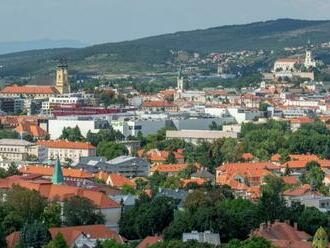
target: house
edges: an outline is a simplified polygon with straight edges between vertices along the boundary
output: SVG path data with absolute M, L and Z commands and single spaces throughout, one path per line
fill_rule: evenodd
M 186 187 L 193 184 L 201 186 L 202 185 L 207 182 L 205 179 L 201 178 L 192 178 L 188 179 L 182 179 L 181 178 L 180 183 L 182 187 Z
M 96 154 L 96 149 L 92 144 L 85 142 L 74 142 L 63 140 L 41 140 L 36 143 L 40 146 L 44 146 L 47 150 L 48 158 L 49 159 L 51 160 L 59 156 L 61 162 L 78 162 L 80 157 L 87 156 L 95 156 Z
M 19 139 L 1 139 L 0 142 L 0 157 L 4 160 L 15 161 L 15 162 L 19 161 L 36 160 L 42 161 L 47 158 L 46 157 L 46 152 L 45 148 L 34 143 Z
M 97 240 L 102 241 L 108 239 L 112 239 L 121 244 L 126 240 L 115 231 L 110 229 L 104 225 L 87 225 L 85 226 L 78 226 L 66 227 L 50 228 L 49 233 L 51 234 L 51 238 L 54 239 L 60 232 L 63 236 L 66 243 L 69 247 L 86 248 L 91 248 L 95 247 Z M 7 247 L 12 248 L 16 247 L 16 246 L 19 241 L 19 232 L 14 232 L 6 237 Z
M 195 172 L 196 173 L 191 174 L 191 178 L 194 179 L 199 178 L 207 180 L 205 181 L 209 181 L 211 182 L 215 181 L 215 175 L 211 173 L 210 173 L 206 167 L 202 167 Z
M 271 242 L 274 247 L 283 248 L 311 248 L 311 242 L 309 242 L 311 236 L 305 232 L 298 230 L 296 222 L 293 227 L 287 223 L 275 221 L 274 223 L 262 223 L 259 228 L 251 232 L 251 236 L 263 237 Z
M 289 206 L 290 205 L 293 203 L 299 203 L 307 207 L 314 207 L 318 209 L 319 211 L 327 213 L 330 213 L 330 197 L 324 196 L 317 194 L 313 194 L 309 195 L 306 195 L 294 197 L 291 197 L 288 202 Z
M 95 175 L 95 176 L 98 180 L 99 179 L 103 180 L 106 184 L 111 186 L 112 187 L 120 189 L 124 186 L 126 185 L 135 188 L 136 186 L 135 182 L 117 173 L 111 173 L 111 174 L 104 172 L 100 172 Z
M 36 124 L 37 123 L 24 121 L 25 122 L 20 122 L 16 128 L 15 127 L 15 131 L 21 135 L 21 136 L 25 135 L 29 135 L 33 137 L 34 140 L 43 139 L 45 139 L 48 135 L 48 133 L 38 125 Z
M 156 197 L 165 196 L 165 197 L 169 197 L 174 199 L 178 207 L 178 208 L 182 208 L 183 204 L 183 203 L 188 195 L 188 191 L 181 189 L 174 189 L 176 190 L 170 189 L 165 189 L 159 188 L 158 193 L 157 191 Z
M 211 231 L 207 231 L 201 232 L 193 231 L 190 233 L 183 233 L 182 236 L 182 241 L 185 242 L 193 240 L 197 241 L 199 243 L 207 243 L 213 245 L 219 245 L 221 244 L 220 240 L 220 236 L 219 233 L 212 233 Z
M 304 172 L 306 167 L 307 163 L 314 161 L 318 163 L 322 169 L 330 169 L 330 160 L 322 160 L 318 159 L 316 160 L 310 160 L 312 161 L 304 160 L 291 160 L 281 165 L 281 170 L 283 173 L 286 169 L 290 169 L 291 172 L 300 173 Z
M 166 175 L 170 176 L 174 176 L 178 175 L 181 171 L 185 170 L 188 166 L 188 164 L 184 164 L 186 163 L 182 164 L 157 164 L 153 166 L 150 170 L 150 175 L 152 175 L 156 172 L 168 174 Z
M 311 189 L 310 185 L 306 184 L 303 185 L 299 186 L 298 186 L 294 188 L 285 190 L 282 194 L 285 199 L 286 199 L 289 203 L 291 198 L 307 196 L 315 195 L 319 195 L 321 194 Z
M 140 150 L 140 154 L 141 156 L 145 156 L 150 162 L 155 163 L 162 163 L 166 162 L 170 153 L 171 152 L 165 151 L 161 151 L 157 149 L 153 149 L 144 153 L 144 151 L 142 150 Z M 181 150 L 175 151 L 174 150 L 173 154 L 177 163 L 184 163 L 184 156 L 182 148 Z
M 163 241 L 162 237 L 158 236 L 148 236 L 140 242 L 137 246 L 136 248 L 148 248 L 148 247 L 157 243 Z

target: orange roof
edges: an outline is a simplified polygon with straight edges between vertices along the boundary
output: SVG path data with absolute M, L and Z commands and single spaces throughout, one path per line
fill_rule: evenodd
M 76 226 L 68 227 L 50 228 L 49 231 L 52 237 L 52 239 L 54 239 L 58 233 L 62 233 L 66 242 L 69 246 L 72 246 L 77 237 L 82 234 L 89 235 L 91 239 L 113 239 L 119 243 L 124 243 L 123 238 L 116 232 L 112 230 L 111 230 L 104 225 L 87 225 L 85 226 Z
M 83 226 L 62 227 L 54 228 L 50 228 L 49 231 L 51 235 L 52 239 L 54 239 L 58 233 L 62 234 L 67 244 L 71 247 L 79 236 L 82 234 L 89 235 L 91 239 L 112 239 L 121 244 L 125 243 L 124 242 L 123 238 L 116 232 L 108 228 L 104 225 L 87 225 Z M 19 241 L 20 235 L 18 231 L 12 233 L 6 237 L 7 247 L 10 248 L 14 248 Z
M 44 140 L 36 142 L 38 145 L 42 145 L 48 148 L 52 148 L 67 149 L 95 149 L 95 147 L 91 144 L 87 142 L 72 142 L 64 140 Z
M 283 176 L 282 179 L 284 183 L 290 185 L 294 185 L 298 183 L 298 181 L 296 177 L 294 176 Z
M 235 173 L 240 173 L 244 174 L 249 173 L 249 174 L 254 173 L 255 170 L 257 175 L 258 173 L 259 175 L 258 171 L 270 170 L 279 170 L 279 167 L 274 165 L 270 162 L 246 162 L 244 163 L 230 163 L 222 165 L 217 168 L 217 172 L 224 172 L 232 174 Z
M 54 87 L 50 86 L 17 86 L 13 85 L 15 86 L 8 86 L 4 88 L 0 91 L 0 93 L 13 94 L 59 94 L 58 90 Z
M 290 154 L 289 156 L 291 160 L 301 160 L 308 161 L 319 160 L 319 157 L 317 155 L 311 154 Z
M 297 117 L 299 118 L 294 118 L 289 120 L 291 124 L 292 123 L 297 123 L 295 124 L 299 123 L 302 124 L 306 123 L 310 123 L 314 122 L 314 120 L 308 117 Z
M 308 162 L 314 161 L 320 164 L 321 168 L 330 168 L 330 160 L 323 160 L 318 159 L 314 160 L 292 160 L 287 162 L 282 165 L 280 165 L 284 168 L 289 167 L 287 168 L 296 169 L 301 169 L 305 167 Z
M 100 179 L 108 183 L 113 187 L 120 188 L 124 186 L 124 185 L 128 185 L 134 187 L 134 189 L 136 185 L 135 182 L 117 173 L 113 173 L 111 174 L 104 172 L 100 172 L 96 174 L 95 177 Z
M 15 184 L 28 189 L 38 191 L 42 196 L 52 200 L 53 199 L 57 199 L 64 200 L 74 196 L 78 196 L 87 198 L 93 202 L 98 208 L 102 209 L 115 208 L 120 208 L 120 205 L 111 199 L 107 197 L 104 193 L 92 190 L 77 187 L 73 186 L 63 185 L 56 185 L 46 181 L 31 181 L 17 180 L 11 185 Z
M 163 240 L 160 236 L 147 236 L 145 239 L 140 242 L 136 248 L 146 248 Z
M 45 176 L 52 176 L 54 168 L 53 167 L 39 166 L 27 165 L 29 166 L 24 166 L 19 169 L 19 171 L 23 174 L 35 174 Z M 72 178 L 89 179 L 93 178 L 93 175 L 90 173 L 82 170 L 76 169 L 66 168 L 62 168 L 64 177 Z
M 160 164 L 156 165 L 150 169 L 150 172 L 157 172 L 155 171 L 167 173 L 175 172 L 179 172 L 187 168 L 188 164 Z
M 311 237 L 310 235 L 302 231 L 297 230 L 293 227 L 286 223 L 276 222 L 272 224 L 264 224 L 267 225 L 263 228 L 258 229 L 252 232 L 253 235 L 265 238 L 266 239 L 272 241 L 275 246 L 275 242 L 275 241 L 279 242 L 277 243 L 276 244 L 282 244 L 284 243 L 292 245 L 295 242 L 304 242 L 310 239 Z M 282 247 L 306 247 L 306 246 L 279 246 Z M 311 247 L 312 246 L 308 246 L 307 247 Z
M 242 159 L 245 160 L 252 160 L 254 157 L 254 155 L 250 153 L 243 153 L 242 155 Z
M 16 128 L 15 127 L 16 132 L 21 133 L 27 133 L 31 135 L 31 136 L 38 137 L 45 137 L 47 134 L 48 133 L 35 123 L 29 122 L 20 122 Z
M 301 196 L 315 194 L 319 195 L 320 194 L 316 192 L 312 192 L 310 185 L 306 184 L 302 185 L 293 189 L 289 189 L 283 192 L 284 197 L 285 196 L 289 196 L 293 197 L 297 196 Z
M 275 162 L 280 161 L 281 157 L 280 154 L 275 154 L 271 156 L 271 161 Z
M 159 151 L 158 149 L 154 149 L 147 152 L 146 155 L 149 160 L 153 162 L 158 162 L 164 161 L 164 162 L 168 159 L 169 153 L 168 151 Z M 184 159 L 184 157 L 183 152 L 173 152 L 175 159 Z
M 248 190 L 248 186 L 244 184 L 239 182 L 232 177 L 231 177 L 227 175 L 221 175 L 217 177 L 217 183 L 220 185 L 227 185 L 231 187 L 231 189 L 235 190 L 244 191 Z
M 174 103 L 165 101 L 147 101 L 143 103 L 143 107 L 176 107 L 176 105 Z
M 181 184 L 184 188 L 185 187 L 190 184 L 194 183 L 198 185 L 203 185 L 206 181 L 205 179 L 201 178 L 193 178 L 189 179 L 181 179 Z

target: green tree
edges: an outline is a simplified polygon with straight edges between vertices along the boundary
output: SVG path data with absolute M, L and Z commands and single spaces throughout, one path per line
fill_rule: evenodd
M 281 194 L 284 189 L 284 184 L 281 178 L 273 175 L 269 175 L 264 178 L 264 184 L 261 189 L 261 196 L 258 202 L 258 206 L 260 213 L 260 215 L 264 221 L 269 221 L 277 219 L 285 219 L 285 216 L 288 211 L 286 207 L 286 203 L 284 199 Z
M 325 175 L 325 173 L 321 168 L 319 163 L 315 161 L 311 161 L 307 163 L 305 167 L 306 172 L 302 175 L 301 180 L 303 183 L 310 184 L 313 189 L 320 189 L 322 185 L 323 187 L 323 182 Z
M 129 239 L 140 239 L 145 237 L 149 235 L 153 235 L 160 234 L 163 230 L 173 220 L 174 210 L 176 206 L 174 201 L 172 198 L 164 197 L 156 197 L 151 200 L 147 199 L 141 202 L 136 203 L 134 207 L 128 211 L 123 213 L 119 223 L 120 233 L 122 235 Z
M 65 200 L 63 206 L 63 210 L 64 224 L 68 226 L 88 225 L 97 224 L 103 224 L 104 222 L 104 217 L 102 214 L 96 207 L 89 199 L 78 196 L 74 196 Z
M 48 227 L 48 228 L 55 227 L 60 227 L 62 222 L 61 219 L 61 204 L 56 201 L 51 201 L 44 210 L 42 215 L 44 222 Z
M 79 141 L 84 141 L 85 139 L 82 135 L 78 126 L 77 126 L 73 128 L 69 127 L 67 127 L 63 128 L 62 134 L 59 139 L 66 140 L 74 142 Z
M 43 248 L 69 248 L 69 247 L 66 242 L 62 233 L 59 232 L 52 241 L 51 241 Z
M 177 162 L 176 157 L 175 159 L 175 155 L 173 151 L 170 151 L 167 158 L 166 162 L 169 164 L 176 164 Z
M 119 156 L 126 155 L 128 154 L 128 151 L 125 145 L 113 142 L 101 141 L 97 146 L 97 147 L 96 151 L 99 156 L 103 156 L 107 158 L 109 160 Z
M 329 227 L 329 223 L 327 214 L 321 212 L 317 209 L 313 207 L 307 207 L 302 212 L 298 218 L 297 222 L 300 229 L 303 230 L 312 235 L 315 233 L 320 226 L 327 227 Z
M 23 227 L 20 233 L 20 245 L 24 248 L 31 248 L 29 247 L 37 248 L 41 248 L 48 243 L 51 239 L 51 237 L 47 227 L 41 222 L 35 221 L 31 223 L 26 223 Z

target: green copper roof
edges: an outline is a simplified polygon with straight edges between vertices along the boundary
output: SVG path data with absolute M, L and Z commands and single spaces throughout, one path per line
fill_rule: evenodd
M 56 163 L 54 167 L 54 171 L 52 177 L 52 183 L 55 184 L 63 184 L 64 182 L 64 178 L 61 165 L 59 158 L 57 156 L 57 160 Z

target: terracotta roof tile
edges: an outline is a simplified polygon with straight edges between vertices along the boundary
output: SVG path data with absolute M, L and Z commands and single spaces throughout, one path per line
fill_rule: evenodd
M 54 169 L 53 167 L 41 166 L 37 166 L 30 165 L 26 166 L 22 166 L 19 170 L 22 174 L 36 174 L 44 176 L 52 176 L 53 174 Z M 77 169 L 67 168 L 62 168 L 63 173 L 64 177 L 73 178 L 86 179 L 90 179 L 94 177 L 91 173 L 81 170 Z
M 0 91 L 0 93 L 13 94 L 59 94 L 58 90 L 54 87 L 50 86 L 7 86 Z
M 187 168 L 188 166 L 188 164 L 160 164 L 153 166 L 150 170 L 150 172 L 157 172 L 155 171 L 167 173 L 175 172 L 179 172 Z
M 152 245 L 157 243 L 163 240 L 160 236 L 147 236 L 145 239 L 140 242 L 136 248 L 147 248 Z
M 42 145 L 49 148 L 55 148 L 64 149 L 62 148 L 69 149 L 95 149 L 95 148 L 92 144 L 85 142 L 72 142 L 64 140 L 45 140 L 41 141 L 38 141 L 37 143 L 38 145 Z

